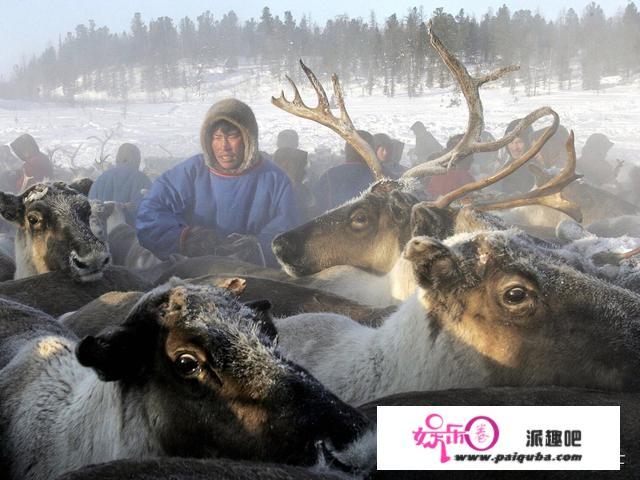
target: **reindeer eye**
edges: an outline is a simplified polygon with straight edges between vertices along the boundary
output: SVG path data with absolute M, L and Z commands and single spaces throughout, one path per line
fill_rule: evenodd
M 506 291 L 504 295 L 505 301 L 510 304 L 517 304 L 523 302 L 527 297 L 527 292 L 525 288 L 521 287 L 513 287 Z
M 175 367 L 178 372 L 181 376 L 188 376 L 192 375 L 200 370 L 200 365 L 197 359 L 193 355 L 185 353 L 180 355 L 174 362 Z
M 363 213 L 359 213 L 352 217 L 351 222 L 352 226 L 357 229 L 361 229 L 365 227 L 368 223 L 368 217 L 367 215 Z

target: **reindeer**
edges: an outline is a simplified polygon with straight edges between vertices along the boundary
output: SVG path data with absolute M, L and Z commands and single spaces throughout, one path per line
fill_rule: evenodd
M 13 279 L 15 273 L 16 267 L 14 260 L 10 257 L 1 251 L 0 252 L 0 282 L 2 282 Z
M 374 434 L 364 416 L 335 397 L 304 370 L 281 356 L 274 343 L 275 331 L 265 301 L 253 309 L 237 302 L 231 293 L 223 289 L 174 283 L 156 288 L 140 299 L 120 326 L 80 340 L 50 317 L 13 302 L 0 301 L 0 359 L 4 361 L 0 374 L 0 434 L 3 440 L 2 465 L 9 478 L 32 480 L 52 478 L 87 465 L 127 458 L 138 459 L 163 456 L 211 457 L 218 456 L 312 466 L 320 456 L 336 459 L 350 468 L 371 467 Z
M 517 230 L 462 233 L 442 242 L 428 237 L 415 237 L 406 244 L 404 256 L 412 264 L 419 287 L 415 295 L 406 300 L 378 329 L 364 327 L 343 316 L 326 314 L 304 314 L 276 321 L 280 343 L 290 358 L 307 368 L 345 401 L 356 404 L 403 391 L 512 385 L 517 386 L 554 385 L 637 391 L 640 387 L 635 371 L 640 365 L 640 296 L 575 270 L 556 258 L 531 247 L 530 240 Z
M 123 267 L 110 266 L 99 279 L 88 282 L 78 282 L 63 271 L 55 271 L 14 280 L 5 281 L 0 283 L 0 296 L 36 308 L 56 317 L 78 309 L 103 294 L 113 291 L 148 291 L 154 286 Z
M 254 480 L 258 478 L 262 480 L 337 480 L 341 478 L 334 473 L 319 471 L 316 467 L 312 470 L 297 466 L 232 460 L 228 459 L 201 459 L 164 457 L 164 458 L 141 460 L 119 460 L 103 464 L 89 466 L 76 471 L 66 473 L 56 480 L 121 480 L 125 478 L 129 480 L 169 480 Z
M 243 303 L 256 302 L 268 296 L 272 305 L 271 311 L 273 315 L 280 317 L 290 316 L 306 312 L 331 312 L 345 315 L 362 324 L 377 327 L 388 315 L 394 311 L 395 307 L 380 309 L 363 306 L 344 298 L 317 290 L 266 278 L 246 276 L 239 278 L 228 275 L 207 275 L 187 280 L 192 284 L 215 286 L 227 288 L 231 278 L 239 286 L 234 292 Z M 107 326 L 116 324 L 123 320 L 132 307 L 145 293 L 136 291 L 111 291 L 87 303 L 76 311 L 63 315 L 59 320 L 80 337 L 91 334 L 96 334 Z M 4 293 L 0 285 L 0 294 Z
M 103 271 L 110 263 L 110 255 L 104 242 L 97 239 L 90 229 L 89 222 L 91 207 L 86 197 L 70 186 L 60 182 L 54 183 L 40 183 L 32 186 L 18 196 L 0 192 L 0 215 L 18 227 L 15 237 L 16 279 L 58 270 L 64 272 L 79 282 L 90 282 L 100 278 Z
M 411 207 L 418 202 L 410 178 L 443 173 L 462 158 L 471 154 L 496 150 L 508 144 L 525 128 L 544 116 L 551 115 L 554 121 L 522 157 L 488 178 L 463 187 L 437 201 L 433 206 L 444 210 L 454 201 L 500 180 L 515 171 L 535 156 L 557 129 L 559 121 L 557 114 L 548 107 L 538 109 L 526 116 L 513 131 L 498 141 L 477 143 L 484 126 L 482 103 L 479 96 L 479 87 L 518 68 L 506 67 L 483 77 L 472 77 L 465 68 L 442 44 L 429 27 L 430 41 L 460 84 L 469 108 L 468 129 L 455 147 L 440 157 L 406 171 L 401 182 L 380 179 L 358 198 L 274 239 L 273 250 L 286 272 L 293 276 L 318 275 L 301 283 L 328 289 L 362 303 L 378 306 L 386 305 L 406 299 L 416 288 L 408 265 L 400 260 L 402 248 L 411 235 L 409 222 Z M 379 164 L 373 151 L 357 134 L 344 105 L 342 90 L 336 76 L 332 77 L 335 94 L 340 108 L 340 119 L 331 113 L 325 91 L 313 73 L 301 62 L 302 67 L 314 88 L 318 98 L 318 106 L 312 109 L 305 105 L 294 82 L 287 77 L 294 90 L 294 99 L 288 102 L 283 93 L 271 103 L 290 113 L 319 122 L 337 132 L 363 156 L 376 176 L 381 177 Z M 560 209 L 575 218 L 580 218 L 579 208 L 561 196 L 561 189 L 575 179 L 575 150 L 573 164 L 564 169 L 558 177 L 522 197 L 477 204 L 477 210 L 503 209 L 521 205 L 540 204 Z M 451 215 L 457 225 L 442 234 L 490 227 L 504 228 L 496 218 L 463 211 Z M 337 265 L 349 265 L 361 270 L 343 268 Z

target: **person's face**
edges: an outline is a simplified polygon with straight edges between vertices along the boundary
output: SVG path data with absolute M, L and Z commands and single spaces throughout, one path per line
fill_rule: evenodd
M 525 150 L 525 143 L 520 137 L 516 137 L 512 142 L 507 145 L 507 147 L 511 157 L 514 159 L 520 158 L 523 154 Z
M 388 152 L 386 148 L 382 146 L 379 146 L 376 151 L 376 154 L 379 161 L 383 163 L 387 161 L 388 157 Z
M 244 159 L 244 144 L 241 132 L 238 130 L 232 130 L 225 134 L 222 129 L 218 129 L 213 132 L 211 144 L 214 155 L 219 165 L 226 170 L 233 170 L 238 168 L 242 163 Z

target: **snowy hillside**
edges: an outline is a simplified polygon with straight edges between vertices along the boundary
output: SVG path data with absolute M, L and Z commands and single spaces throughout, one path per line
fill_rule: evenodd
M 318 124 L 292 116 L 271 105 L 270 98 L 284 89 L 289 98 L 292 94 L 286 80 L 279 81 L 247 66 L 232 74 L 215 73 L 204 95 L 198 96 L 194 89 L 158 93 L 159 103 L 131 102 L 126 106 L 116 102 L 97 103 L 95 97 L 90 105 L 72 107 L 61 104 L 40 104 L 0 100 L 0 143 L 7 143 L 21 133 L 31 132 L 45 151 L 59 145 L 73 149 L 82 143 L 76 161 L 78 165 L 89 165 L 99 154 L 100 144 L 89 136 L 104 137 L 107 131 L 115 128 L 116 134 L 106 146 L 105 153 L 113 157 L 119 144 L 125 141 L 137 143 L 145 156 L 183 158 L 199 150 L 199 127 L 206 110 L 215 101 L 233 95 L 254 107 L 259 124 L 261 149 L 270 152 L 274 150 L 277 133 L 284 128 L 294 128 L 300 133 L 301 147 L 311 152 L 324 145 L 339 154 L 343 142 L 336 134 Z M 598 92 L 581 90 L 559 91 L 527 98 L 521 89 L 512 94 L 504 87 L 489 84 L 481 89 L 487 130 L 500 137 L 509 121 L 546 104 L 557 110 L 564 125 L 575 130 L 578 154 L 587 137 L 594 132 L 606 133 L 615 144 L 609 155 L 610 159 L 625 159 L 628 164 L 640 162 L 640 82 L 622 86 L 615 84 Z M 391 99 L 379 93 L 365 97 L 363 88 L 352 86 L 346 90 L 348 109 L 356 127 L 375 133 L 385 132 L 407 144 L 405 153 L 415 140 L 409 126 L 420 119 L 442 144 L 449 136 L 464 131 L 468 113 L 463 98 L 455 94 L 453 88 L 433 89 L 417 99 L 399 95 Z M 303 83 L 302 94 L 309 104 L 315 105 L 315 94 Z M 55 161 L 61 164 L 68 161 L 64 155 L 56 153 Z M 324 80 L 325 89 L 330 87 L 329 82 Z

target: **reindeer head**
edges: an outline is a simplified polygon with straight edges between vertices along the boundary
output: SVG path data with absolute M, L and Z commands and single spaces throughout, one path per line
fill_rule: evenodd
M 81 364 L 92 367 L 104 381 L 118 381 L 132 392 L 141 392 L 150 418 L 157 419 L 153 428 L 167 454 L 174 456 L 202 457 L 216 455 L 225 457 L 310 464 L 317 460 L 317 446 L 323 443 L 339 451 L 348 445 L 368 428 L 368 423 L 361 414 L 341 401 L 301 368 L 283 358 L 275 347 L 276 330 L 269 314 L 269 301 L 259 301 L 247 306 L 241 304 L 226 290 L 214 287 L 195 286 L 174 282 L 151 291 L 141 299 L 121 326 L 94 337 L 86 337 L 77 348 L 77 356 Z
M 411 206 L 418 201 L 411 195 L 402 191 L 402 186 L 399 182 L 384 180 L 375 183 L 362 195 L 316 218 L 301 226 L 277 236 L 273 242 L 273 251 L 287 273 L 293 276 L 309 275 L 336 265 L 350 265 L 378 273 L 385 273 L 391 270 L 395 262 L 400 256 L 403 246 L 410 237 L 410 226 Z
M 566 385 L 629 390 L 640 390 L 637 374 L 640 363 L 640 299 L 637 295 L 579 272 L 543 251 L 538 251 L 527 237 L 520 238 L 518 230 L 457 235 L 447 240 L 445 244 L 428 237 L 416 237 L 408 242 L 404 256 L 413 262 L 415 275 L 421 288 L 419 295 L 439 331 L 445 330 L 457 340 L 476 351 L 492 372 L 492 384 L 527 385 Z
M 0 214 L 7 220 L 17 225 L 16 242 L 17 278 L 59 270 L 67 272 L 79 281 L 91 281 L 101 277 L 103 269 L 110 263 L 110 256 L 106 245 L 95 237 L 89 226 L 91 207 L 86 197 L 63 183 L 38 183 L 17 196 L 0 192 Z

